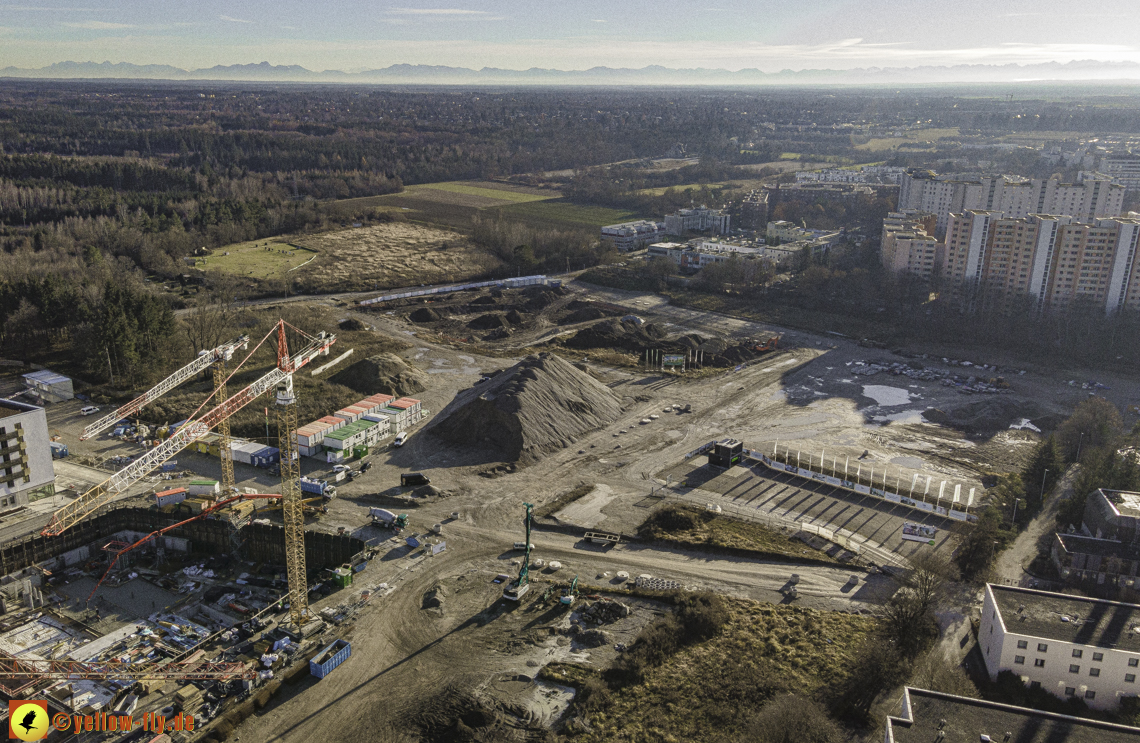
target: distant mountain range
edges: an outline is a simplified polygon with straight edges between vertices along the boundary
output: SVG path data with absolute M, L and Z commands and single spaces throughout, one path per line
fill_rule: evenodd
M 242 64 L 187 70 L 167 65 L 137 65 L 129 63 L 61 62 L 37 69 L 10 67 L 0 68 L 0 78 L 47 79 L 130 79 L 367 84 L 472 85 L 613 85 L 628 86 L 725 85 L 868 84 L 1008 83 L 1046 81 L 1070 82 L 1085 81 L 1121 82 L 1140 81 L 1140 63 L 1086 60 L 1063 63 L 897 67 L 876 67 L 845 70 L 815 69 L 767 73 L 754 68 L 735 71 L 720 69 L 674 69 L 653 65 L 638 69 L 599 67 L 582 70 L 564 70 L 537 68 L 522 70 L 484 68 L 477 70 L 459 67 L 400 64 L 352 73 L 333 70 L 313 71 L 297 65 Z

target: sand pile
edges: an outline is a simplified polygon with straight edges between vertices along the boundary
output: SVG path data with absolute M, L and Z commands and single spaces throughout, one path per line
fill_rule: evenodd
M 409 314 L 409 318 L 412 322 L 421 323 L 435 322 L 441 319 L 441 315 L 431 308 L 422 307 Z
M 426 389 L 429 383 L 429 378 L 427 374 L 394 354 L 383 353 L 357 362 L 330 377 L 328 381 L 344 385 L 356 391 L 366 395 L 381 393 L 393 395 L 399 397 L 416 394 Z
M 621 413 L 620 401 L 609 389 L 559 357 L 546 353 L 529 357 L 494 376 L 490 381 L 460 393 L 432 422 L 426 431 L 448 442 L 487 450 L 503 461 L 533 462 L 545 453 L 571 445 L 578 437 L 614 421 Z

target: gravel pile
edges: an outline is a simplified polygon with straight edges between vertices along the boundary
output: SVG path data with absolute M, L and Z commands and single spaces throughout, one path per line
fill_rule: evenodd
M 416 367 L 409 364 L 396 354 L 382 353 L 357 362 L 331 376 L 328 381 L 346 386 L 365 395 L 381 393 L 402 397 L 419 393 L 427 388 L 429 381 L 428 375 Z
M 580 436 L 613 422 L 621 414 L 621 403 L 608 388 L 553 354 L 544 353 L 537 356 L 529 356 L 514 366 L 499 373 L 487 382 L 460 393 L 433 421 L 425 431 L 449 443 L 489 450 L 501 461 L 529 463 L 552 451 L 569 446 Z

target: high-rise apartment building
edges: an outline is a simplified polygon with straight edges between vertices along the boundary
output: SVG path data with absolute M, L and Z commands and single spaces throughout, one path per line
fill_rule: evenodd
M 1125 188 L 1131 190 L 1140 190 L 1140 156 L 1129 154 L 1121 154 L 1119 155 L 1106 155 L 1101 162 L 1100 172 Z
M 968 210 L 949 215 L 942 274 L 960 296 L 965 296 L 971 287 L 983 287 L 1000 290 L 1004 296 L 1028 295 L 1034 298 L 1039 306 L 1063 304 L 1081 300 L 1101 306 L 1110 314 L 1124 307 L 1140 308 L 1140 264 L 1136 257 L 1140 228 L 1140 219 L 1131 216 L 1101 219 L 1086 223 L 1064 216 L 1033 214 L 1023 218 L 1010 218 L 994 210 Z
M 881 245 L 881 260 L 884 267 L 896 273 L 906 273 L 929 279 L 942 262 L 942 245 L 933 236 L 937 215 L 916 210 L 889 213 L 884 223 Z
M 945 235 L 951 214 L 971 210 L 998 211 L 1008 218 L 1026 217 L 1032 214 L 1057 214 L 1088 222 L 1097 218 L 1119 216 L 1123 210 L 1125 188 L 1107 178 L 1090 178 L 1078 183 L 1064 183 L 1057 179 L 1024 179 L 1006 176 L 938 175 L 931 171 L 912 171 L 903 176 L 900 185 L 898 210 L 916 209 L 937 214 L 936 235 Z

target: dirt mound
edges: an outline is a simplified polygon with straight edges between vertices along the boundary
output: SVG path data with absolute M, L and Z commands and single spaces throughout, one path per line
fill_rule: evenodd
M 495 298 L 490 296 L 482 296 L 471 300 L 470 303 L 472 305 L 493 305 L 497 303 Z
M 943 410 L 936 408 L 930 408 L 922 413 L 922 417 L 928 422 L 941 425 L 953 425 L 953 419 Z
M 362 331 L 367 329 L 367 326 L 361 321 L 355 318 L 343 319 L 338 323 L 338 327 L 342 330 L 349 331 Z
M 533 287 L 524 293 L 528 298 L 526 305 L 527 309 L 534 310 L 544 309 L 554 303 L 560 297 L 566 293 L 566 289 L 541 286 L 542 287 Z
M 558 321 L 558 325 L 566 325 L 600 319 L 613 315 L 600 307 L 592 307 L 586 306 L 573 311 L 568 314 Z
M 406 362 L 400 357 L 390 353 L 383 353 L 357 362 L 330 377 L 328 381 L 346 386 L 360 393 L 367 395 L 382 393 L 400 397 L 420 393 L 428 387 L 429 377 L 426 373 Z
M 523 324 L 525 317 L 516 308 L 506 314 L 506 320 L 513 325 L 519 325 Z
M 504 327 L 500 327 L 483 336 L 483 341 L 491 341 L 502 340 L 509 337 L 512 333 L 511 329 Z
M 467 328 L 478 329 L 492 329 L 506 327 L 509 323 L 502 314 L 496 313 L 489 313 L 480 316 L 467 323 Z
M 445 588 L 441 585 L 437 584 L 435 586 L 423 594 L 422 605 L 422 609 L 442 609 L 443 601 L 447 594 Z
M 418 323 L 425 323 L 437 321 L 441 319 L 441 315 L 431 308 L 422 307 L 409 314 L 409 320 Z
M 564 340 L 564 345 L 571 348 L 587 349 L 594 348 L 620 348 L 625 350 L 638 352 L 648 347 L 658 347 L 657 339 L 646 331 L 646 325 L 638 325 L 633 322 L 613 319 L 601 322 L 580 330 L 572 336 Z
M 1031 419 L 1041 416 L 1043 412 L 1035 403 L 1015 400 L 1008 397 L 999 397 L 980 400 L 952 408 L 946 411 L 953 426 L 974 432 L 987 433 L 1008 429 L 1011 424 L 1017 423 L 1024 419 Z
M 459 393 L 426 430 L 432 434 L 451 443 L 491 450 L 500 461 L 530 463 L 551 451 L 569 446 L 581 435 L 613 422 L 621 413 L 620 401 L 609 389 L 559 357 L 546 353 L 530 356 L 485 383 Z

